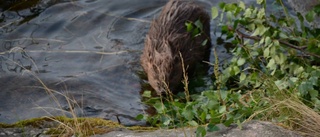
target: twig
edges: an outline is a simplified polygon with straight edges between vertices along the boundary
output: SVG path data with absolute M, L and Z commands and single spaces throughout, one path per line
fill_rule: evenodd
M 300 51 L 308 55 L 313 56 L 319 58 L 320 58 L 320 55 L 319 55 L 305 51 L 305 49 L 308 47 L 304 46 L 301 46 L 299 47 L 295 45 L 289 43 L 285 41 L 279 40 L 279 43 L 289 47 Z M 235 32 L 240 36 L 238 37 L 250 39 L 254 40 L 259 41 L 262 39 L 261 37 L 253 36 L 248 35 L 242 32 L 238 29 L 237 28 Z

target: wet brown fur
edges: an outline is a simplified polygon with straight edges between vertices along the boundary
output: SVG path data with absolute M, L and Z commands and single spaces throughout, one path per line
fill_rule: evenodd
M 205 53 L 209 53 L 209 49 L 211 45 L 210 38 L 210 18 L 207 12 L 201 7 L 191 2 L 179 0 L 170 0 L 163 8 L 158 18 L 153 21 L 145 41 L 145 45 L 141 59 L 141 63 L 144 70 L 147 74 L 150 85 L 155 89 L 158 94 L 161 94 L 169 89 L 175 93 L 176 86 L 180 85 L 183 78 L 182 62 L 179 53 L 180 52 L 184 61 L 184 65 L 188 73 L 191 74 L 194 69 L 196 63 L 206 59 L 209 57 Z M 204 33 L 197 37 L 193 37 L 187 30 L 185 24 L 187 22 L 194 22 L 198 20 L 202 21 Z M 203 47 L 202 42 L 207 39 L 209 41 Z

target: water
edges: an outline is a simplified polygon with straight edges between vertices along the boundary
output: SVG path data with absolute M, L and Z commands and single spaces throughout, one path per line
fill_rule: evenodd
M 0 123 L 11 123 L 25 119 L 44 116 L 56 116 L 65 115 L 69 116 L 68 111 L 72 110 L 79 116 L 99 117 L 116 121 L 120 120 L 123 125 L 141 125 L 145 123 L 134 120 L 135 116 L 144 112 L 146 108 L 141 102 L 142 81 L 139 76 L 142 70 L 139 59 L 143 46 L 144 39 L 151 21 L 160 11 L 166 1 L 162 0 L 81 0 L 77 1 L 57 0 L 32 0 L 27 4 L 20 0 L 15 0 L 17 3 L 0 2 L 0 110 Z M 210 7 L 220 3 L 216 0 L 199 0 L 198 3 L 203 4 L 210 13 Z M 218 52 L 223 54 L 226 52 L 225 48 L 219 48 Z M 256 1 L 246 0 L 247 4 Z M 215 37 L 212 30 L 213 45 Z M 232 2 L 237 0 L 228 0 Z

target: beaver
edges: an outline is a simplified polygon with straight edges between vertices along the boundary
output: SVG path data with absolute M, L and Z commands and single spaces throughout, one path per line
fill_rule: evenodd
M 203 7 L 197 5 L 193 2 L 180 0 L 170 0 L 163 8 L 158 18 L 154 19 L 151 24 L 150 29 L 146 37 L 143 52 L 141 56 L 141 64 L 148 77 L 149 84 L 154 88 L 158 95 L 168 92 L 165 91 L 169 90 L 176 93 L 175 89 L 179 84 L 180 86 L 183 79 L 183 65 L 188 75 L 193 74 L 196 63 L 201 62 L 208 59 L 211 45 L 210 34 L 210 17 Z M 189 31 L 187 31 L 186 23 L 195 23 L 196 21 L 200 21 L 203 27 L 202 31 L 199 33 L 200 35 L 195 36 Z

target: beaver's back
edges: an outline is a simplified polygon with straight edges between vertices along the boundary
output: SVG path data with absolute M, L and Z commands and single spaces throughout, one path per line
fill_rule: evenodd
M 145 47 L 141 59 L 142 66 L 147 74 L 150 85 L 160 94 L 168 89 L 174 90 L 176 86 L 180 84 L 183 76 L 182 65 L 179 53 L 181 54 L 184 61 L 184 65 L 190 75 L 193 70 L 196 62 L 200 62 L 205 59 L 206 55 L 209 51 L 210 45 L 210 18 L 206 11 L 201 7 L 191 2 L 176 0 L 170 0 L 165 6 L 157 19 L 152 22 L 150 29 L 145 41 Z M 194 37 L 188 32 L 185 23 L 188 22 L 196 22 L 198 20 L 202 21 L 204 31 L 201 35 Z M 206 40 L 208 41 L 206 45 L 201 44 Z

